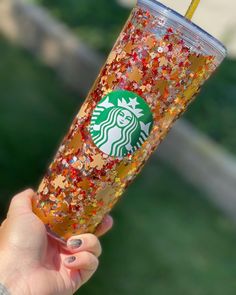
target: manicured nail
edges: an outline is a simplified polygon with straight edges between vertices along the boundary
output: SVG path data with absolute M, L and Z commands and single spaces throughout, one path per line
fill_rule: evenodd
M 112 218 L 110 215 L 107 215 L 104 219 L 105 223 L 109 223 L 114 220 Z
M 67 257 L 65 260 L 65 262 L 71 264 L 69 263 L 73 263 L 76 259 L 76 257 L 74 256 L 69 256 L 71 257 Z
M 70 239 L 72 240 L 68 241 L 68 245 L 70 248 L 75 249 L 79 248 L 82 244 L 82 240 L 80 239 Z

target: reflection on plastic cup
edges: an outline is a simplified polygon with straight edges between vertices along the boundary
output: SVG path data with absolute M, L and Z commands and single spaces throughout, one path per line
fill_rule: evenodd
M 106 214 L 111 210 L 127 187 L 140 171 L 147 160 L 168 132 L 175 120 L 179 118 L 199 91 L 201 86 L 217 68 L 226 55 L 226 51 L 222 44 L 180 15 L 153 0 L 140 0 L 134 9 L 89 94 L 62 143 L 55 157 L 39 187 L 37 196 L 33 201 L 33 210 L 40 217 L 47 227 L 49 233 L 63 241 L 67 240 L 70 236 L 87 232 L 93 232 Z

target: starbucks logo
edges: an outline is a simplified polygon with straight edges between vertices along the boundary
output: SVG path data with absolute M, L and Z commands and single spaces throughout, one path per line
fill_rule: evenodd
M 108 155 L 121 158 L 129 154 L 134 153 L 137 149 L 141 147 L 144 142 L 148 137 L 152 128 L 153 122 L 153 117 L 150 108 L 143 98 L 132 92 L 119 90 L 112 92 L 103 98 L 97 105 L 92 115 L 90 130 L 92 138 L 96 146 L 103 152 Z

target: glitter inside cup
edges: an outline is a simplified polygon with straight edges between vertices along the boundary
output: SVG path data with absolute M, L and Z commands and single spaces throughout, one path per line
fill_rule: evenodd
M 114 206 L 124 191 L 140 171 L 152 153 L 164 138 L 175 121 L 183 113 L 199 91 L 201 86 L 217 68 L 225 56 L 225 49 L 218 41 L 196 26 L 173 11 L 153 0 L 141 0 L 133 10 L 129 19 L 125 26 L 89 94 L 62 143 L 56 155 L 39 187 L 37 196 L 33 201 L 33 210 L 44 222 L 50 234 L 65 242 L 70 236 L 88 232 L 93 233 L 103 218 Z

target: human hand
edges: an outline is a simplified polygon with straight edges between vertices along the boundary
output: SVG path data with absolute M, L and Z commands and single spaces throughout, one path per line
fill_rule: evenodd
M 78 236 L 74 236 L 67 241 L 68 248 L 63 247 L 60 243 L 48 236 L 44 225 L 40 219 L 33 213 L 31 203 L 34 192 L 30 189 L 17 195 L 12 199 L 6 220 L 2 224 L 0 228 L 0 281 L 7 289 L 11 295 L 71 295 L 90 279 L 98 267 L 98 258 L 101 253 L 101 246 L 97 236 L 101 236 L 111 228 L 113 222 L 111 216 L 106 216 L 94 235 L 90 234 L 85 234 Z

